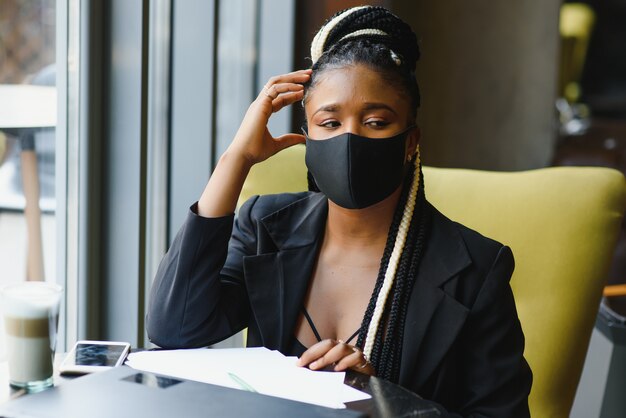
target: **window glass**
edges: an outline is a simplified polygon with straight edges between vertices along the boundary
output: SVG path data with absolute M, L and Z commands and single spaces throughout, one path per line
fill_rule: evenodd
M 57 110 L 57 68 L 56 64 L 57 2 L 53 0 L 1 0 L 0 5 L 0 286 L 26 280 L 44 280 L 65 284 L 57 278 L 57 245 L 56 224 L 57 202 L 55 188 L 55 169 Z M 0 326 L 0 361 L 4 359 L 4 331 Z

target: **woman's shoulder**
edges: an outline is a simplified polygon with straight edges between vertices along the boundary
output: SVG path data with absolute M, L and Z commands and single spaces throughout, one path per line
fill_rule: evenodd
M 512 253 L 507 243 L 503 243 L 472 228 L 449 218 L 430 204 L 432 211 L 431 229 L 434 241 L 444 241 L 445 239 L 448 249 L 456 240 L 456 245 L 461 247 L 458 252 L 467 254 L 473 267 L 481 270 L 490 269 L 496 260 L 500 258 L 513 266 L 514 262 Z
M 258 220 L 287 210 L 306 211 L 325 203 L 325 198 L 321 193 L 309 192 L 298 192 L 296 193 L 286 193 L 262 195 L 256 195 L 249 198 L 241 207 L 239 211 L 239 216 L 244 215 L 251 219 Z
M 456 299 L 469 309 L 473 307 L 482 288 L 489 282 L 489 288 L 505 291 L 512 276 L 515 265 L 513 254 L 508 246 L 469 227 L 450 219 L 440 212 L 433 208 L 432 214 L 430 241 L 423 259 L 425 272 L 430 279 L 440 285 L 448 286 L 454 294 Z

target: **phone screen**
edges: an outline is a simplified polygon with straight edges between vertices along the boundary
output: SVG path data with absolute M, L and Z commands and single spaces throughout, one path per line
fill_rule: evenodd
M 123 354 L 125 347 L 122 345 L 94 344 L 81 343 L 76 346 L 75 364 L 79 366 L 103 366 L 114 367 L 117 363 L 119 359 Z

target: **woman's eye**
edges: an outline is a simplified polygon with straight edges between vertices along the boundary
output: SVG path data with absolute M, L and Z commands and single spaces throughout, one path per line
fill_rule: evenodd
M 383 128 L 390 124 L 389 123 L 385 121 L 379 120 L 369 120 L 371 121 L 366 121 L 366 125 L 367 125 L 373 128 Z
M 328 120 L 330 121 L 325 121 L 317 125 L 326 128 L 335 128 L 339 126 L 340 125 L 339 122 L 338 122 L 334 120 Z

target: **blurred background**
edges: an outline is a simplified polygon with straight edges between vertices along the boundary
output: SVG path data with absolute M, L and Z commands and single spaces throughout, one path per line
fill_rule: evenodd
M 45 85 L 55 89 L 55 74 L 56 4 L 55 0 L 35 1 L 23 1 L 3 0 L 0 4 L 0 85 Z M 26 266 L 26 235 L 23 231 L 25 227 L 23 213 L 25 202 L 21 173 L 22 166 L 20 156 L 22 150 L 21 137 L 24 131 L 19 129 L 3 130 L 6 126 L 0 126 L 0 238 L 0 263 L 3 267 L 0 276 L 0 283 L 19 277 L 24 279 Z M 55 142 L 54 127 L 48 127 L 36 131 L 36 143 L 41 205 L 45 212 L 42 218 L 46 238 L 43 242 L 54 242 L 54 192 Z M 4 93 L 3 102 L 16 101 L 11 92 L 0 90 L 0 94 Z M 51 274 L 54 270 L 54 257 L 49 257 L 47 269 Z M 48 251 L 54 250 L 49 246 Z
M 55 0 L 27 1 L 2 0 L 0 4 L 0 113 L 0 286 L 29 278 L 43 280 L 47 277 L 53 280 L 57 262 L 55 215 L 55 160 L 56 148 L 54 123 L 45 122 L 40 127 L 37 120 L 26 120 L 44 100 L 49 108 L 46 113 L 56 115 L 56 102 L 47 99 L 51 92 L 55 97 L 56 49 L 56 4 Z M 25 214 L 26 201 L 23 178 L 25 170 L 27 178 L 37 179 L 38 193 L 30 203 L 39 209 L 32 212 L 30 219 L 36 221 L 29 226 Z M 29 254 L 36 253 L 37 271 L 28 272 L 27 261 Z M 0 320 L 0 359 L 4 359 L 3 326 Z M 40 98 L 37 91 L 31 96 L 30 86 L 43 86 L 45 98 Z M 29 243 L 29 231 L 32 236 Z
M 188 206 L 198 198 L 220 154 L 228 146 L 246 109 L 270 76 L 309 66 L 309 43 L 325 19 L 337 11 L 363 2 L 341 0 L 0 0 L 0 86 L 38 86 L 53 90 L 56 100 L 45 111 L 56 114 L 56 122 L 22 126 L 0 123 L 0 285 L 19 280 L 50 280 L 60 282 L 66 290 L 62 319 L 61 349 L 79 338 L 126 340 L 137 346 L 148 345 L 143 326 L 147 291 L 160 259 L 183 220 Z M 509 171 L 568 165 L 606 166 L 626 171 L 626 0 L 493 2 L 485 0 L 414 1 L 384 0 L 368 2 L 390 8 L 414 27 L 422 49 L 417 75 L 423 97 L 418 119 L 423 132 L 422 155 L 426 165 Z M 594 338 L 611 349 L 611 359 L 626 343 L 622 327 L 626 313 L 626 297 L 605 298 Z M 575 404 L 573 416 L 609 415 L 610 369 L 626 377 L 626 359 L 619 365 L 584 372 L 582 383 L 603 381 L 602 393 L 592 400 Z M 275 135 L 298 130 L 304 118 L 300 107 L 296 105 L 272 118 L 270 128 Z M 622 234 L 607 281 L 613 284 L 626 282 L 626 234 Z M 44 108 L 44 96 L 24 99 L 0 88 L 0 108 L 17 108 L 18 101 L 31 100 L 27 106 Z M 23 181 L 34 171 L 28 152 L 35 156 L 36 194 Z

